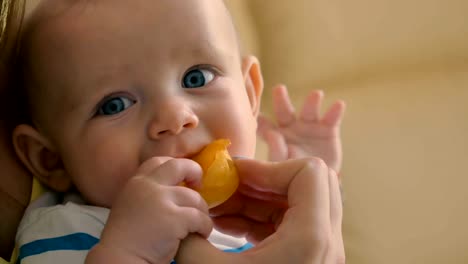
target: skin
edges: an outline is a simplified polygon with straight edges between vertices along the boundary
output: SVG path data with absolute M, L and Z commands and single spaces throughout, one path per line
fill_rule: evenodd
M 197 235 L 190 235 L 183 240 L 179 248 L 176 258 L 177 263 L 285 263 L 340 264 L 345 263 L 345 255 L 341 230 L 342 208 L 338 177 L 323 161 L 317 158 L 295 159 L 279 162 L 263 162 L 255 160 L 236 160 L 236 166 L 239 171 L 241 185 L 237 194 L 216 210 L 216 214 L 228 213 L 231 219 L 235 219 L 238 225 L 244 224 L 252 228 L 244 235 L 249 236 L 255 235 L 261 242 L 253 249 L 236 254 L 222 252 L 211 245 L 208 241 Z M 133 213 L 119 219 L 115 217 L 107 224 L 100 242 L 88 255 L 87 263 L 168 263 L 159 260 L 156 255 L 151 255 L 154 251 L 138 251 L 149 244 L 154 237 L 150 235 L 155 223 L 141 210 L 134 210 L 135 206 L 134 200 L 127 200 L 127 205 L 110 212 L 125 215 L 125 211 Z M 126 189 L 126 194 L 135 193 L 126 196 L 131 199 L 136 197 L 147 184 Z M 263 232 L 265 226 L 277 226 L 273 233 Z M 242 221 L 250 218 L 256 221 L 256 226 Z M 144 179 L 159 177 L 156 173 Z M 131 231 L 123 232 L 130 225 Z M 135 240 L 124 240 L 136 236 Z M 146 226 L 141 224 L 145 222 L 151 222 Z M 167 162 L 160 167 L 166 167 Z
M 199 236 L 192 235 L 183 242 L 176 259 L 180 263 L 256 263 L 284 263 L 341 264 L 345 263 L 345 256 L 341 226 L 342 218 L 342 205 L 339 187 L 339 180 L 335 172 L 326 165 L 320 158 L 303 158 L 277 162 L 260 162 L 256 160 L 236 160 L 236 166 L 241 176 L 241 186 L 238 194 L 220 207 L 216 209 L 216 213 L 229 212 L 229 219 L 240 225 L 248 226 L 252 229 L 244 234 L 248 236 L 254 234 L 260 242 L 254 248 L 237 254 L 227 253 L 218 250 Z M 275 226 L 274 232 L 265 231 L 265 226 Z M 256 225 L 246 224 L 249 218 L 256 221 Z
M 125 0 L 49 1 L 41 3 L 28 24 L 24 43 L 29 43 L 24 48 L 27 85 L 33 123 L 19 125 L 14 132 L 14 143 L 17 154 L 29 170 L 40 180 L 57 191 L 67 191 L 73 184 L 90 204 L 112 208 L 110 216 L 98 245 L 89 255 L 88 262 L 109 261 L 109 257 L 124 261 L 158 263 L 168 262 L 174 257 L 181 242 L 192 232 L 208 237 L 213 224 L 206 205 L 197 193 L 178 185 L 183 181 L 190 185 L 198 185 L 201 177 L 201 168 L 189 158 L 215 139 L 228 138 L 232 143 L 229 150 L 232 156 L 253 157 L 256 141 L 257 117 L 263 85 L 258 62 L 254 57 L 240 57 L 234 28 L 221 0 L 173 1 L 167 0 L 155 1 L 135 0 L 130 4 Z M 254 241 L 260 241 L 272 233 L 254 231 L 249 224 L 258 219 L 234 206 L 251 194 L 240 193 L 223 208 L 217 210 L 215 224 L 230 233 L 245 233 Z M 327 142 L 335 142 L 344 105 L 340 103 L 338 107 L 332 107 L 333 117 L 327 125 L 333 133 Z M 248 220 L 246 227 L 236 227 L 221 220 L 228 212 Z M 199 86 L 190 89 L 187 84 L 199 80 L 188 78 L 189 73 L 204 77 L 207 81 Z M 271 201 L 264 205 L 258 204 L 258 211 L 271 211 Z M 309 108 L 320 107 L 320 99 L 307 102 Z M 333 151 L 341 148 L 339 141 L 334 146 L 326 145 L 326 149 Z M 289 207 L 281 206 L 274 211 L 281 214 Z M 273 150 L 276 140 L 266 140 Z M 288 162 L 279 164 L 284 168 L 292 168 Z M 293 157 L 306 156 L 309 152 L 305 151 Z M 340 154 L 329 159 L 339 158 L 337 164 L 342 163 Z M 310 134 L 302 133 L 299 137 L 310 138 Z M 262 171 L 263 167 L 254 167 L 252 171 Z M 281 184 L 287 191 L 290 182 Z M 128 16 L 129 7 L 136 16 Z M 299 131 L 294 127 L 289 130 L 294 134 Z M 264 247 L 268 250 L 278 251 L 275 247 Z M 286 94 L 283 98 L 283 104 L 289 100 Z M 340 245 L 342 241 L 334 239 L 333 243 Z M 278 195 L 289 196 L 284 191 Z M 307 161 L 300 166 L 309 166 Z
M 269 145 L 268 158 L 272 161 L 283 161 L 289 159 L 309 157 L 313 156 L 322 158 L 330 168 L 337 172 L 340 172 L 343 158 L 340 134 L 340 129 L 346 106 L 342 100 L 335 101 L 323 115 L 320 114 L 320 110 L 323 103 L 324 96 L 324 92 L 320 90 L 316 90 L 309 93 L 301 110 L 297 113 L 289 98 L 286 86 L 282 85 L 278 85 L 273 88 L 273 105 L 274 119 L 270 119 L 262 115 L 258 119 L 259 123 L 258 134 Z

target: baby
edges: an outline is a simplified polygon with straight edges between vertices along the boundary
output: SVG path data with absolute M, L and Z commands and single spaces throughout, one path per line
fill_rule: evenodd
M 206 237 L 221 250 L 241 251 L 252 247 L 244 240 L 229 235 L 241 234 L 254 244 L 266 237 L 226 219 L 227 213 L 215 208 L 210 213 L 204 200 L 193 190 L 180 186 L 181 181 L 193 186 L 200 184 L 201 167 L 189 159 L 215 139 L 225 138 L 231 141 L 229 154 L 252 159 L 255 154 L 257 123 L 263 86 L 263 82 L 258 60 L 252 56 L 241 56 L 235 30 L 228 12 L 222 0 L 95 0 L 61 1 L 43 0 L 26 22 L 18 60 L 18 74 L 27 104 L 28 119 L 15 128 L 13 138 L 16 151 L 21 160 L 34 176 L 56 193 L 78 192 L 86 205 L 75 201 L 52 206 L 58 199 L 40 199 L 27 213 L 18 230 L 17 238 L 20 249 L 20 260 L 24 263 L 80 263 L 101 260 L 110 264 L 117 259 L 122 262 L 169 263 L 175 256 L 181 241 L 193 232 Z M 322 92 L 312 92 L 298 117 L 294 114 L 285 87 L 279 86 L 274 91 L 277 125 L 262 117 L 258 129 L 270 148 L 270 159 L 277 161 L 312 156 L 321 157 L 334 171 L 339 171 L 341 164 L 341 144 L 339 138 L 339 126 L 344 110 L 343 102 L 336 102 L 322 119 L 319 115 Z M 288 167 L 293 163 L 284 162 L 274 166 Z M 257 212 L 251 212 L 253 219 L 263 208 L 259 205 Z M 213 224 L 227 235 L 213 230 Z

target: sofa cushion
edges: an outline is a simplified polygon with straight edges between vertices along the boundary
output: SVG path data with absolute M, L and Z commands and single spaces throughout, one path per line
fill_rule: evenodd
M 286 2 L 282 0 L 250 0 L 251 13 L 255 19 L 260 43 L 260 52 L 267 85 L 284 82 L 294 89 L 310 85 L 325 87 L 337 83 L 347 83 L 355 79 L 373 75 L 407 71 L 407 70 L 436 67 L 440 65 L 466 64 L 468 60 L 468 28 L 466 16 L 468 1 L 460 0 L 369 0 L 339 1 L 319 0 L 315 1 L 303 0 L 291 0 Z

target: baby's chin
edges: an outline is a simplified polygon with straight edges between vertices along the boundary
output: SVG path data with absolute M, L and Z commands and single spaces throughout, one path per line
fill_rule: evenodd
M 82 203 L 88 205 L 106 208 L 110 209 L 114 203 L 118 195 L 119 191 L 97 192 L 95 192 L 93 196 L 87 193 L 89 192 L 83 191 L 81 192 L 80 193 L 80 198 L 82 199 Z

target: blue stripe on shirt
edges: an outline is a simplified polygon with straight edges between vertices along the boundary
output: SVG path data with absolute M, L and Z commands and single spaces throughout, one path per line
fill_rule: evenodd
M 226 252 L 235 253 L 239 253 L 247 250 L 253 247 L 254 246 L 250 243 L 248 243 L 246 244 L 241 247 L 233 249 L 228 249 L 222 251 Z
M 86 233 L 75 233 L 73 234 L 67 235 L 59 237 L 44 239 L 36 240 L 32 242 L 26 244 L 20 247 L 19 251 L 19 255 L 17 264 L 20 264 L 22 259 L 31 256 L 45 253 L 45 252 L 61 250 L 89 250 L 100 241 L 98 239 Z
M 231 249 L 227 249 L 223 250 L 224 252 L 233 253 L 239 253 L 247 250 L 254 247 L 253 246 L 251 243 L 248 243 L 242 246 L 242 247 Z M 170 264 L 176 264 L 175 260 L 172 260 Z
M 65 250 L 89 250 L 100 241 L 98 239 L 86 233 L 76 233 L 60 237 L 44 239 L 37 240 L 26 244 L 20 247 L 19 251 L 19 255 L 18 259 L 17 264 L 21 264 L 21 261 L 25 258 L 31 256 L 45 253 L 50 251 Z M 223 250 L 224 252 L 235 253 L 239 253 L 249 249 L 253 247 L 252 243 L 247 243 L 241 247 L 232 249 Z M 170 262 L 175 264 L 175 261 Z

